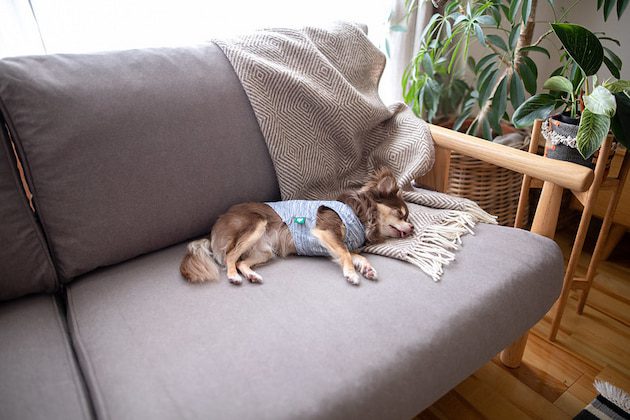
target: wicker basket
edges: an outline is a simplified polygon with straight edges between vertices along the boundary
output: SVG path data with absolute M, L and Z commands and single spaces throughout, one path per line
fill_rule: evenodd
M 498 224 L 506 226 L 514 226 L 523 175 L 458 153 L 452 152 L 450 160 L 449 177 L 447 193 L 453 195 L 467 198 L 476 202 L 489 213 L 498 217 Z M 528 214 L 524 214 L 524 222 L 527 222 Z M 522 149 L 526 150 L 527 146 Z

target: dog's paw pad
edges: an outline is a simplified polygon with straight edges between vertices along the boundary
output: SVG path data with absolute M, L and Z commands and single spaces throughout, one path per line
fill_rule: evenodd
M 258 284 L 262 284 L 263 282 L 263 277 L 256 273 L 252 273 L 247 275 L 248 280 L 252 283 Z
M 228 277 L 228 280 L 234 285 L 241 285 L 243 281 L 243 279 L 240 275 L 236 275 L 234 276 Z
M 362 270 L 362 274 L 366 279 L 373 280 L 377 280 L 378 276 L 376 271 L 373 267 L 369 266 L 365 266 Z

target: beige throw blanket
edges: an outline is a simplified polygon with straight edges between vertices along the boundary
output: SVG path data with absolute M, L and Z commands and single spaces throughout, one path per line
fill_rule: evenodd
M 404 104 L 384 105 L 378 95 L 377 87 L 385 64 L 385 57 L 368 39 L 358 26 L 341 22 L 329 28 L 315 28 L 267 30 L 232 39 L 213 41 L 222 49 L 234 68 L 248 96 L 270 152 L 278 178 L 282 199 L 335 199 L 343 190 L 360 187 L 369 173 L 382 166 L 391 168 L 402 188 L 410 190 L 410 181 L 431 169 L 434 158 L 433 142 L 427 124 L 416 117 Z M 454 259 L 454 251 L 459 247 L 461 235 L 469 232 L 478 221 L 495 223 L 495 219 L 469 200 L 417 189 L 405 192 L 405 200 L 410 203 L 410 221 L 414 224 L 415 233 L 411 238 L 390 240 L 382 244 L 364 247 L 363 251 L 401 259 L 415 264 L 436 281 L 440 278 L 443 266 Z

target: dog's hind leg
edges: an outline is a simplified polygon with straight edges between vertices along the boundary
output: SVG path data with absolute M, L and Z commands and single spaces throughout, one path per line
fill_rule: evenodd
M 254 249 L 243 259 L 237 263 L 237 267 L 241 274 L 245 276 L 250 282 L 255 283 L 262 283 L 263 279 L 261 275 L 251 269 L 254 265 L 262 264 L 270 260 L 273 256 L 273 252 L 270 250 L 262 250 Z
M 237 267 L 237 263 L 241 257 L 243 255 L 250 251 L 253 246 L 259 241 L 266 231 L 267 222 L 264 220 L 259 220 L 255 225 L 254 229 L 247 232 L 240 236 L 235 246 L 226 253 L 225 262 L 227 270 L 227 275 L 229 280 L 232 284 L 239 285 L 242 283 L 242 277 L 238 274 Z

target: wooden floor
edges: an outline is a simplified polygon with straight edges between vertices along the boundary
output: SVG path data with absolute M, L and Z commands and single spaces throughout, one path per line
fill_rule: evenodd
M 551 321 L 550 313 L 532 329 L 525 353 L 522 366 L 514 370 L 503 367 L 496 357 L 419 415 L 415 419 L 526 419 L 530 418 L 551 419 L 564 419 L 573 417 L 597 395 L 592 385 L 596 378 L 608 381 L 630 392 L 630 232 L 624 238 L 607 261 L 601 264 L 582 316 L 576 314 L 577 292 L 572 294 L 563 318 L 557 342 L 553 343 L 546 339 Z M 596 222 L 590 232 L 577 274 L 583 274 L 590 257 L 597 227 Z M 556 240 L 561 246 L 565 255 L 565 264 L 569 254 L 574 233 L 569 228 L 558 232 Z

